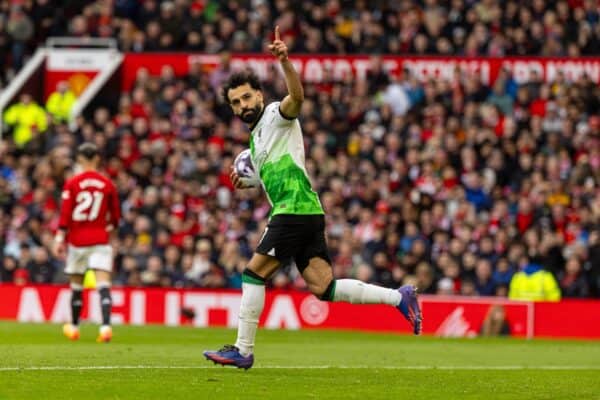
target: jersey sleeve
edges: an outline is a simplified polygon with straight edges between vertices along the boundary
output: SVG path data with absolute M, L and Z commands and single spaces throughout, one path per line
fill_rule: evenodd
M 73 195 L 72 191 L 70 187 L 69 180 L 64 185 L 61 194 L 61 203 L 60 214 L 59 229 L 68 230 L 71 220 L 73 199 Z
M 280 107 L 280 102 L 275 102 L 268 105 L 267 110 L 266 110 L 269 114 L 270 118 L 272 118 L 272 123 L 278 126 L 284 127 L 285 126 L 290 126 L 294 124 L 297 118 L 290 118 L 282 114 Z

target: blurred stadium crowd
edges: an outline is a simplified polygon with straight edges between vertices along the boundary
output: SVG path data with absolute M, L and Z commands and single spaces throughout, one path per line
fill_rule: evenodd
M 0 64 L 9 77 L 22 66 L 24 57 L 50 36 L 101 37 L 116 37 L 122 51 L 192 51 L 215 53 L 225 50 L 236 52 L 265 52 L 274 25 L 279 25 L 284 40 L 292 52 L 331 53 L 341 54 L 354 53 L 427 54 L 497 57 L 512 55 L 573 56 L 595 55 L 600 53 L 600 16 L 597 0 L 534 0 L 530 2 L 491 0 L 400 0 L 396 1 L 374 0 L 315 0 L 307 1 L 275 0 L 166 0 L 94 0 L 0 0 Z
M 506 296 L 516 272 L 529 276 L 547 270 L 546 282 L 556 283 L 563 297 L 600 297 L 600 88 L 586 77 L 570 83 L 559 73 L 555 82 L 544 83 L 539 76 L 520 86 L 506 70 L 490 88 L 476 76 L 457 72 L 451 81 L 435 80 L 420 82 L 406 70 L 398 79 L 390 79 L 375 56 L 366 79 L 306 84 L 301 120 L 305 136 L 308 169 L 328 215 L 328 238 L 336 277 L 352 277 L 392 287 L 412 281 L 425 293 Z M 234 192 L 228 177 L 234 155 L 245 148 L 249 134 L 218 95 L 218 89 L 230 72 L 227 53 L 223 53 L 221 67 L 209 73 L 197 66 L 186 76 L 178 79 L 167 66 L 158 77 L 139 69 L 134 90 L 121 95 L 117 113 L 98 107 L 90 118 L 79 117 L 71 128 L 55 114 L 34 137 L 17 144 L 6 134 L 0 144 L 0 247 L 4 249 L 0 275 L 2 282 L 65 282 L 61 264 L 48 253 L 57 226 L 60 188 L 72 167 L 72 149 L 83 140 L 93 141 L 104 151 L 106 172 L 115 180 L 122 198 L 123 222 L 113 243 L 116 249 L 115 283 L 135 286 L 240 287 L 242 272 L 264 228 L 270 205 L 257 189 Z M 598 7 L 596 1 L 531 2 L 455 1 L 443 12 L 437 1 L 399 1 L 396 7 L 367 12 L 366 2 L 358 1 L 352 10 L 342 1 L 312 2 L 320 5 L 301 13 L 291 11 L 291 1 L 279 0 L 270 9 L 265 1 L 253 1 L 252 13 L 234 0 L 217 7 L 214 2 L 147 1 L 140 5 L 134 1 L 93 2 L 70 20 L 69 34 L 117 36 L 124 50 L 261 51 L 272 23 L 278 23 L 295 52 L 426 52 L 471 55 L 531 54 L 552 55 L 598 54 Z M 287 267 L 273 278 L 273 287 L 305 287 L 294 268 Z M 48 1 L 20 2 L 32 24 L 53 33 L 53 23 L 37 20 L 34 12 Z M 265 82 L 266 99 L 279 100 L 285 93 L 284 81 Z M 10 46 L 10 28 L 0 17 L 0 43 Z M 13 2 L 2 1 L 3 11 Z

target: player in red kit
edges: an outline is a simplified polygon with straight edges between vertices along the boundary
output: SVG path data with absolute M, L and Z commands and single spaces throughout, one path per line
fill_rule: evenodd
M 65 272 L 69 277 L 72 294 L 71 300 L 72 322 L 63 326 L 63 332 L 70 340 L 77 340 L 79 336 L 79 321 L 82 304 L 83 279 L 86 270 L 91 269 L 95 271 L 97 286 L 101 298 L 102 323 L 97 342 L 109 342 L 112 337 L 110 318 L 112 302 L 110 292 L 113 252 L 109 242 L 110 232 L 118 227 L 120 216 L 120 208 L 117 190 L 112 182 L 97 171 L 100 161 L 98 148 L 93 143 L 84 143 L 78 147 L 76 157 L 79 171 L 64 184 L 59 229 L 55 238 L 53 251 L 56 256 L 62 259 L 66 256 Z

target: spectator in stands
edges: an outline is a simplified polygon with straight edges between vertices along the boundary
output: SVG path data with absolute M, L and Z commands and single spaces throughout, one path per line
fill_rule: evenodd
M 18 286 L 22 286 L 26 285 L 30 283 L 29 273 L 27 269 L 23 268 L 17 268 L 19 269 L 15 270 L 13 283 Z
M 20 5 L 13 5 L 11 9 L 6 27 L 6 30 L 10 36 L 12 42 L 11 51 L 13 67 L 17 72 L 23 65 L 27 42 L 34 36 L 35 28 L 31 19 L 23 10 Z
M 39 136 L 46 131 L 48 123 L 46 112 L 33 100 L 31 95 L 27 93 L 20 94 L 20 101 L 10 106 L 6 111 L 4 115 L 4 122 L 13 128 L 13 141 L 18 148 L 23 148 L 34 139 L 39 140 Z
M 6 29 L 6 19 L 4 15 L 0 14 L 0 84 L 4 87 L 6 73 L 10 64 L 9 62 L 10 44 L 10 37 Z
M 220 89 L 223 82 L 225 82 L 232 73 L 231 64 L 231 56 L 229 52 L 225 51 L 220 54 L 220 62 L 218 66 L 215 70 L 211 72 L 210 77 L 210 84 L 212 88 L 216 93 L 220 93 Z
M 494 281 L 494 286 L 504 285 L 508 286 L 514 274 L 514 269 L 506 258 L 500 258 L 496 264 L 496 267 L 493 273 L 492 277 L 493 283 Z
M 69 83 L 66 81 L 59 81 L 56 86 L 56 90 L 50 94 L 46 103 L 46 109 L 50 115 L 57 123 L 66 122 L 71 121 L 71 111 L 76 100 L 75 94 L 71 91 Z
M 418 282 L 417 286 L 419 293 L 428 294 L 435 294 L 435 286 L 434 273 L 432 267 L 426 262 L 422 262 L 417 265 L 415 273 Z
M 488 337 L 493 336 L 506 336 L 510 335 L 510 328 L 507 321 L 506 316 L 506 312 L 503 306 L 499 305 L 493 305 L 489 308 L 480 330 L 480 336 Z
M 160 256 L 156 255 L 151 255 L 147 261 L 145 270 L 142 272 L 140 277 L 143 285 L 146 286 L 160 286 L 163 269 L 163 262 Z
M 558 274 L 558 279 L 560 287 L 562 293 L 562 297 L 577 297 L 582 298 L 589 297 L 590 291 L 589 283 L 582 270 L 580 261 L 578 260 L 576 256 L 573 256 L 567 260 L 564 270 Z
M 10 283 L 14 281 L 14 276 L 17 269 L 18 265 L 17 259 L 12 256 L 8 255 L 3 258 L 2 270 L 0 270 L 0 282 Z
M 452 295 L 456 294 L 455 288 L 452 279 L 448 278 L 449 277 L 444 277 L 438 281 L 436 294 L 439 295 Z
M 33 259 L 28 263 L 27 268 L 32 282 L 37 283 L 52 283 L 53 281 L 54 273 L 56 269 L 55 261 L 50 258 L 49 253 L 45 247 L 37 247 L 33 252 Z
M 513 277 L 510 283 L 509 291 L 508 295 L 510 299 L 515 300 L 538 301 L 559 301 L 561 297 L 560 289 L 556 280 L 552 274 L 542 269 L 540 265 L 529 262 L 526 257 L 520 261 L 521 269 Z
M 492 278 L 492 274 L 493 270 L 491 261 L 485 258 L 481 258 L 477 263 L 475 273 L 476 277 L 474 282 L 477 294 L 481 296 L 490 296 L 494 295 L 495 291 L 495 286 L 494 282 Z
M 196 244 L 196 251 L 192 259 L 192 264 L 190 269 L 185 274 L 186 278 L 195 285 L 199 285 L 204 276 L 211 273 L 211 269 L 214 264 L 211 259 L 212 246 L 209 240 L 205 239 L 201 239 Z

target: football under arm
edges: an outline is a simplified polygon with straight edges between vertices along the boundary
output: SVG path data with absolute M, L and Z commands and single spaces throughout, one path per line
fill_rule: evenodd
M 286 84 L 288 91 L 288 95 L 280 102 L 280 113 L 285 117 L 289 119 L 294 119 L 299 115 L 304 98 L 304 92 L 300 78 L 292 63 L 287 59 L 280 62 L 283 70 Z

